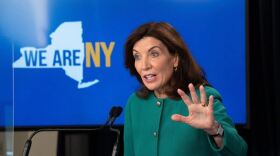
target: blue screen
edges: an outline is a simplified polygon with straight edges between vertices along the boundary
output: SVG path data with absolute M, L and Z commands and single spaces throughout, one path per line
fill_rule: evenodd
M 135 28 L 144 23 L 154 21 L 164 21 L 172 24 L 182 36 L 188 45 L 194 57 L 207 74 L 207 80 L 221 93 L 225 107 L 235 123 L 246 124 L 246 76 L 245 71 L 246 67 L 245 56 L 245 0 L 154 0 L 132 1 L 128 0 L 118 1 L 96 0 L 44 0 L 20 1 L 13 0 L 0 3 L 2 11 L 0 22 L 0 67 L 1 71 L 0 84 L 0 126 L 5 125 L 7 116 L 3 112 L 9 108 L 13 110 L 14 127 L 75 126 L 87 126 L 103 124 L 107 119 L 110 108 L 117 105 L 125 107 L 128 98 L 140 86 L 135 78 L 130 76 L 129 71 L 124 68 L 124 45 L 127 37 Z M 124 124 L 124 112 L 116 122 L 118 124 Z

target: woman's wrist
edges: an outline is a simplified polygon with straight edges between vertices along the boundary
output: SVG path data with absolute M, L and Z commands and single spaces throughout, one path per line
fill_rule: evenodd
M 213 136 L 217 135 L 219 127 L 220 127 L 220 124 L 215 120 L 213 124 L 210 128 L 206 129 L 203 130 L 209 135 Z

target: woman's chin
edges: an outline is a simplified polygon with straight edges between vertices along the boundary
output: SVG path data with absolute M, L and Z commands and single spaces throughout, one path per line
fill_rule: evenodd
M 150 84 L 144 84 L 146 88 L 152 91 L 154 91 L 156 88 L 154 85 Z

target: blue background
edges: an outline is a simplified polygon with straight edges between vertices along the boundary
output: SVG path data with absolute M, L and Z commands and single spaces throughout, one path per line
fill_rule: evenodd
M 1 73 L 0 80 L 0 126 L 5 125 L 13 120 L 15 127 L 68 126 L 87 126 L 103 124 L 107 119 L 110 108 L 115 105 L 125 106 L 127 97 L 138 88 L 138 81 L 130 76 L 128 71 L 124 68 L 123 49 L 126 38 L 136 27 L 146 22 L 155 21 L 165 21 L 171 23 L 183 37 L 191 50 L 194 57 L 205 71 L 210 82 L 221 94 L 228 113 L 236 123 L 242 124 L 246 123 L 246 89 L 245 34 L 245 0 L 152 0 L 134 1 L 128 0 L 118 1 L 96 0 L 65 0 L 57 1 L 53 0 L 27 1 L 20 1 L 12 0 L 8 2 L 0 2 L 1 9 L 0 20 L 0 69 Z M 84 67 L 84 82 L 90 81 L 96 78 L 101 81 L 95 85 L 81 90 L 77 89 L 77 82 L 67 77 L 62 69 L 12 69 L 12 63 L 20 57 L 20 48 L 30 46 L 38 48 L 43 48 L 50 44 L 49 34 L 53 32 L 62 22 L 81 21 L 83 30 L 83 42 L 104 42 L 108 44 L 112 41 L 116 42 L 112 54 L 110 68 L 105 67 L 104 55 L 101 51 L 101 68 L 88 68 Z M 122 124 L 124 120 L 124 112 L 116 122 Z M 12 108 L 14 112 L 11 116 Z

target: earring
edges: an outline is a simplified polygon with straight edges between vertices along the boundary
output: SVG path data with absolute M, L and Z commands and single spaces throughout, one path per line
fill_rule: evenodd
M 176 72 L 177 70 L 177 66 L 172 68 L 174 69 L 173 70 Z

